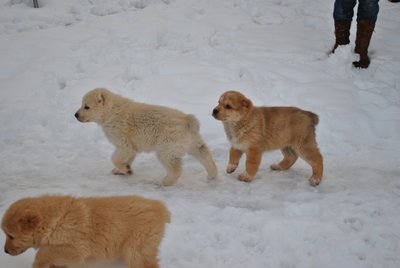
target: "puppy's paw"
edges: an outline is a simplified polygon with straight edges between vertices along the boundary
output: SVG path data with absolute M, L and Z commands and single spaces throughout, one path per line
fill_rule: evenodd
M 164 178 L 162 182 L 162 185 L 165 186 L 171 186 L 175 184 L 176 183 L 176 179 L 170 178 Z
M 212 168 L 209 170 L 208 171 L 208 180 L 212 180 L 216 178 L 218 173 L 218 171 L 216 165 L 214 164 Z
M 310 176 L 309 183 L 310 185 L 316 187 L 314 186 L 318 186 L 320 183 L 322 178 L 318 178 L 313 176 L 311 178 Z
M 238 177 L 238 180 L 245 182 L 250 182 L 252 181 L 252 177 L 246 172 L 241 173 Z
M 32 266 L 32 268 L 48 268 L 55 267 L 50 265 L 50 264 L 42 262 L 39 263 L 38 261 L 35 261 Z
M 236 164 L 229 164 L 227 167 L 226 172 L 229 174 L 233 173 L 236 169 L 238 165 Z
M 278 164 L 273 164 L 270 166 L 271 170 L 274 170 L 278 171 L 283 170 L 281 166 Z
M 214 175 L 210 175 L 206 178 L 209 180 L 214 180 L 216 178 L 217 174 L 212 174 Z
M 112 171 L 113 174 L 116 175 L 132 175 L 133 173 L 133 171 L 129 168 L 128 168 L 123 171 L 120 170 L 116 168 L 115 167 Z

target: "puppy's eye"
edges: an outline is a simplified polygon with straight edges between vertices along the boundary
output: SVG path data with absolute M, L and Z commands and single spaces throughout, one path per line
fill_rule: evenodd
M 225 104 L 225 109 L 232 109 L 232 105 L 231 107 L 228 103 L 226 106 Z
M 85 105 L 84 108 L 85 110 L 89 110 L 91 108 L 87 105 Z
M 14 236 L 10 235 L 8 235 L 8 237 L 10 240 L 14 240 Z

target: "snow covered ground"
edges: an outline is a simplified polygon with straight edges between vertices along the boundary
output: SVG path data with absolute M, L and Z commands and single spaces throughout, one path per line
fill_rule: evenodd
M 355 29 L 353 24 L 351 45 L 340 47 L 333 56 L 328 53 L 334 42 L 332 13 L 334 1 L 318 0 L 118 0 L 77 0 L 61 1 L 39 0 L 41 8 L 33 9 L 31 0 L 0 0 L 0 172 L 0 214 L 16 199 L 48 193 L 80 196 L 133 194 L 163 200 L 168 206 L 173 216 L 160 248 L 161 267 L 184 268 L 353 267 L 400 267 L 400 5 L 383 0 L 370 48 L 371 64 L 368 70 L 352 69 Z M 169 106 L 197 116 L 201 123 L 201 133 L 211 149 L 219 169 L 218 179 L 207 182 L 206 173 L 197 161 L 188 156 L 184 160 L 184 173 L 175 187 L 158 186 L 165 172 L 153 154 L 139 154 L 133 166 L 135 174 L 130 177 L 113 176 L 110 159 L 113 149 L 96 124 L 81 124 L 74 117 L 83 96 L 89 89 L 102 86 L 138 101 Z M 271 172 L 268 165 L 280 160 L 280 152 L 265 153 L 257 178 L 250 185 L 236 180 L 237 173 L 229 175 L 225 173 L 229 147 L 221 123 L 210 117 L 221 93 L 230 89 L 241 90 L 257 105 L 279 105 L 296 106 L 313 111 L 320 116 L 317 138 L 325 162 L 325 175 L 321 185 L 315 188 L 308 185 L 311 168 L 300 159 L 288 172 Z M 30 267 L 35 253 L 31 250 L 17 257 L 0 254 L 1 267 L 13 268 Z M 101 267 L 125 267 L 122 263 L 101 265 Z M 4 244 L 4 235 L 0 235 L 0 244 Z

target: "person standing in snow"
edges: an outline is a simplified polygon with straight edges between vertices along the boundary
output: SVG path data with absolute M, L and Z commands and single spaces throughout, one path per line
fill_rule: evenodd
M 360 60 L 353 62 L 353 65 L 358 68 L 368 68 L 370 61 L 368 54 L 368 49 L 373 31 L 374 31 L 376 21 L 379 10 L 379 0 L 339 0 L 335 0 L 333 15 L 334 20 L 336 41 L 332 53 L 334 53 L 335 49 L 340 45 L 345 45 L 350 43 L 349 37 L 351 24 L 354 13 L 354 8 L 357 2 L 358 1 L 357 20 L 357 31 L 354 52 L 360 55 Z

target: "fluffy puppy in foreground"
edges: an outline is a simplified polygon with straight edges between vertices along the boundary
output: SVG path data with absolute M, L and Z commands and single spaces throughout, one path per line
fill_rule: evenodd
M 73 198 L 69 196 L 43 196 L 39 197 L 22 199 L 12 204 L 5 213 L 2 220 L 2 229 L 6 235 L 5 252 L 13 256 L 18 255 L 30 248 L 38 249 L 32 268 L 48 268 L 65 267 L 99 261 L 113 260 L 122 257 L 129 268 L 152 268 L 159 267 L 157 258 L 159 245 L 164 235 L 165 224 L 170 221 L 170 214 L 162 202 L 135 196 L 130 196 L 95 198 Z
M 242 94 L 236 91 L 227 91 L 220 97 L 218 105 L 213 109 L 213 117 L 223 122 L 224 127 L 227 137 L 231 144 L 227 173 L 235 172 L 242 154 L 246 153 L 246 170 L 239 175 L 238 179 L 249 183 L 257 173 L 261 160 L 262 154 L 264 151 L 280 149 L 283 155 L 283 160 L 276 164 L 270 166 L 272 170 L 288 170 L 295 162 L 299 156 L 307 162 L 312 168 L 312 175 L 309 180 L 310 185 L 317 186 L 321 181 L 323 174 L 323 158 L 318 148 L 315 136 L 315 128 L 319 120 L 316 114 L 293 107 L 257 107 L 253 106 L 252 102 Z
M 203 141 L 199 132 L 199 122 L 194 116 L 185 114 L 177 110 L 165 107 L 141 103 L 128 99 L 101 88 L 97 88 L 87 93 L 83 98 L 81 107 L 74 116 L 81 122 L 96 122 L 101 126 L 107 138 L 116 148 L 112 158 L 115 167 L 112 173 L 120 175 L 132 174 L 131 165 L 137 153 L 142 152 L 156 152 L 156 155 L 168 172 L 162 182 L 166 186 L 175 184 L 182 172 L 182 156 L 187 153 L 195 157 L 207 170 L 209 179 L 215 178 L 217 174 L 217 169 L 208 147 Z

